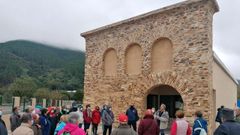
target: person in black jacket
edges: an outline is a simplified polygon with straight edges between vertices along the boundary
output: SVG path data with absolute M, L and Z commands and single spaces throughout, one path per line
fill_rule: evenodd
M 7 135 L 8 134 L 5 123 L 2 119 L 1 116 L 2 118 L 2 112 L 0 109 L 0 135 Z
M 20 126 L 21 122 L 20 120 L 19 109 L 18 107 L 14 107 L 12 110 L 12 116 L 11 114 L 10 119 L 11 131 L 13 132 L 16 128 Z
M 218 111 L 217 114 L 215 121 L 218 122 L 220 123 L 218 124 L 222 124 L 221 116 L 222 114 L 222 109 L 225 107 L 223 106 L 222 106 L 216 110 Z
M 219 127 L 215 130 L 214 135 L 239 135 L 240 131 L 240 124 L 234 120 L 234 110 L 226 108 L 223 108 L 222 111 L 222 116 L 221 118 L 223 122 Z

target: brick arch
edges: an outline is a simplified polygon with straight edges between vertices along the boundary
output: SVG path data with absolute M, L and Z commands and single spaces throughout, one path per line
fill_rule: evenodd
M 129 85 L 128 90 L 130 90 L 129 100 L 130 98 L 129 104 L 134 104 L 138 107 L 136 108 L 140 108 L 140 112 L 144 112 L 144 111 L 146 108 L 146 98 L 153 88 L 158 86 L 161 85 L 167 85 L 173 87 L 181 96 L 184 103 L 184 110 L 186 111 L 191 103 L 191 98 L 189 95 L 191 90 L 192 89 L 188 87 L 189 82 L 185 79 L 183 78 L 175 72 L 168 71 L 160 74 L 150 74 L 148 75 L 149 76 L 141 77 L 137 80 Z

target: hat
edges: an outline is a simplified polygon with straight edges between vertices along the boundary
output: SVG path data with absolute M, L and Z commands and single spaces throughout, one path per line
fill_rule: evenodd
M 222 111 L 222 116 L 224 120 L 233 120 L 234 118 L 234 110 L 227 108 L 223 108 Z
M 128 122 L 128 116 L 124 114 L 120 114 L 119 117 L 119 122 L 121 123 Z

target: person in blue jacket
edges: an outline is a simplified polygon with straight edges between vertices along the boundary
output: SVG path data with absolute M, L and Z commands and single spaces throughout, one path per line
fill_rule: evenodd
M 131 128 L 131 125 L 136 132 L 137 127 L 135 126 L 138 124 L 136 124 L 139 119 L 138 113 L 136 107 L 135 109 L 134 105 L 130 105 L 129 109 L 127 109 L 126 114 L 128 117 L 128 124 Z
M 205 130 L 207 134 L 207 125 L 208 125 L 206 120 L 204 119 L 203 118 L 202 112 L 200 111 L 196 111 L 195 114 L 196 119 L 195 119 L 193 127 L 192 135 L 200 135 L 201 130 L 197 130 L 198 127 L 198 129 L 201 128 L 205 129 Z
M 223 108 L 222 111 L 222 116 L 221 118 L 223 123 L 215 130 L 214 135 L 239 135 L 240 133 L 240 124 L 234 120 L 234 110 L 227 108 Z
M 48 121 L 47 113 L 48 113 L 46 108 L 44 108 L 41 110 L 40 123 L 42 131 L 42 135 L 49 135 L 50 131 L 51 124 L 49 120 Z

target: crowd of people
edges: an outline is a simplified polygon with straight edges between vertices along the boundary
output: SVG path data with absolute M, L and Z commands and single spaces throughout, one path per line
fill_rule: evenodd
M 14 107 L 12 111 L 12 115 L 10 117 L 10 128 L 13 135 L 91 135 L 89 134 L 96 135 L 100 134 L 98 128 L 102 128 L 102 134 L 105 135 L 125 135 L 165 135 L 166 130 L 170 128 L 170 135 L 207 135 L 208 131 L 208 126 L 207 122 L 203 117 L 202 111 L 195 111 L 195 120 L 192 126 L 185 118 L 184 111 L 180 110 L 176 111 L 176 119 L 172 122 L 169 128 L 169 115 L 166 109 L 166 105 L 162 104 L 156 112 L 154 108 L 146 110 L 144 117 L 139 121 L 138 110 L 132 105 L 127 109 L 125 113 L 120 114 L 118 117 L 119 126 L 113 130 L 114 116 L 112 111 L 112 107 L 108 105 L 103 105 L 101 109 L 98 105 L 92 110 L 90 105 L 88 104 L 84 110 L 82 106 L 73 106 L 70 110 L 63 106 L 62 108 L 55 107 L 43 108 L 34 108 L 30 106 L 20 115 L 18 107 Z M 240 110 L 235 111 L 231 109 L 226 108 L 225 109 L 223 105 L 218 111 L 215 122 L 219 122 L 220 126 L 214 131 L 214 135 L 238 135 L 240 130 Z M 8 135 L 5 122 L 1 119 L 2 113 L 0 110 L 0 135 Z M 99 127 L 100 122 L 102 122 L 102 127 Z M 137 125 L 138 120 L 139 124 Z

